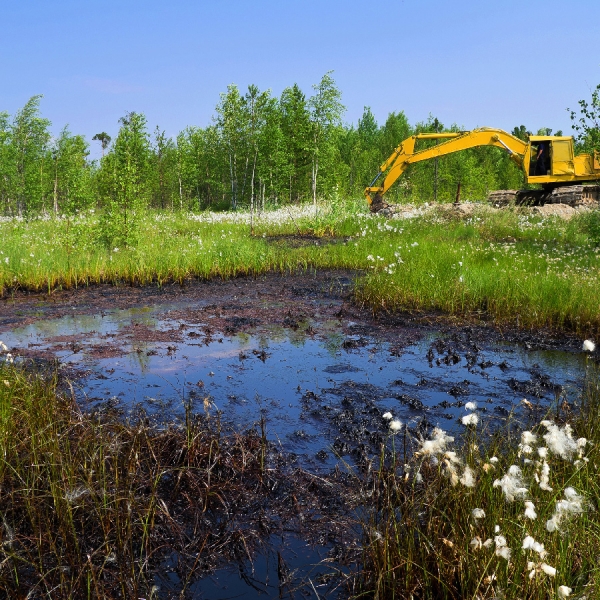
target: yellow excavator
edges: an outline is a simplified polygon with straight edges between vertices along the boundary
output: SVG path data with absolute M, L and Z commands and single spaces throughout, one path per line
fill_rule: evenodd
M 365 190 L 365 195 L 371 211 L 378 212 L 388 206 L 383 199 L 384 195 L 409 165 L 478 146 L 494 146 L 509 153 L 509 157 L 524 171 L 527 184 L 541 184 L 541 189 L 523 190 L 505 190 L 491 193 L 487 199 L 494 204 L 506 204 L 510 202 L 533 205 L 549 203 L 562 203 L 572 205 L 591 204 L 600 201 L 600 185 L 582 185 L 600 181 L 600 154 L 580 154 L 575 157 L 573 137 L 567 136 L 530 136 L 526 142 L 500 129 L 480 128 L 471 131 L 450 133 L 423 133 L 414 135 L 401 142 L 386 161 L 381 165 L 379 173 Z M 441 143 L 415 152 L 416 140 L 446 140 Z M 381 176 L 385 177 L 380 185 L 375 185 Z

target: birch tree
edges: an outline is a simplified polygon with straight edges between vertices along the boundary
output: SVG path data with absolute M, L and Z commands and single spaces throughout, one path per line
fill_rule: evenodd
M 337 88 L 331 75 L 332 71 L 328 71 L 318 84 L 312 85 L 315 93 L 309 100 L 309 105 L 311 117 L 312 131 L 312 193 L 313 203 L 316 209 L 317 180 L 319 169 L 319 157 L 323 153 L 324 147 L 331 139 L 332 128 L 340 124 L 345 108 L 341 101 L 341 91 Z

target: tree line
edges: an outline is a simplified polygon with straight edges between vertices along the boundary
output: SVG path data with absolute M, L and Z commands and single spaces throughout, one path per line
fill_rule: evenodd
M 6 215 L 26 215 L 42 213 L 69 214 L 95 207 L 110 215 L 116 211 L 125 219 L 147 207 L 175 210 L 194 210 L 247 207 L 262 209 L 266 206 L 359 195 L 377 173 L 379 166 L 402 140 L 415 133 L 458 131 L 456 124 L 446 127 L 434 118 L 411 125 L 403 111 L 390 113 L 385 122 L 379 125 L 368 106 L 356 125 L 343 123 L 342 95 L 330 72 L 325 74 L 307 97 L 297 84 L 285 89 L 279 98 L 251 84 L 244 93 L 234 84 L 221 94 L 212 122 L 206 127 L 188 126 L 173 139 L 158 127 L 151 131 L 144 113 L 130 112 L 123 116 L 115 140 L 103 131 L 91 139 L 102 147 L 102 159 L 90 160 L 90 142 L 65 127 L 56 138 L 50 134 L 51 123 L 40 115 L 41 96 L 34 96 L 11 118 L 7 112 L 0 113 L 0 211 Z M 483 146 L 412 166 L 388 194 L 389 200 L 453 200 L 460 181 L 463 199 L 484 199 L 490 190 L 523 187 L 523 175 L 501 150 Z M 511 132 L 524 140 L 528 131 L 522 124 Z

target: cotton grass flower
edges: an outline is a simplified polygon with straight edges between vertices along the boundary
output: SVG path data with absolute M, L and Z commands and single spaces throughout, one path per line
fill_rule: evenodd
M 583 343 L 582 349 L 587 352 L 594 352 L 595 348 L 595 343 L 591 340 L 585 340 Z
M 477 425 L 479 420 L 477 414 L 475 413 L 470 413 L 470 414 L 463 416 L 461 420 L 462 424 L 466 426 L 475 426 Z
M 522 545 L 522 550 L 531 550 L 539 554 L 542 559 L 547 555 L 547 551 L 545 550 L 544 545 L 538 542 L 537 543 L 533 537 L 528 535 L 524 539 Z
M 567 598 L 572 592 L 572 588 L 569 587 L 564 585 L 560 585 L 562 586 L 559 586 L 557 592 L 558 598 L 562 600 Z
M 557 502 L 553 516 L 546 522 L 546 530 L 551 533 L 559 530 L 562 521 L 569 518 L 580 514 L 585 511 L 584 498 L 577 493 L 575 489 L 571 487 L 567 487 L 564 491 L 565 499 Z
M 494 542 L 496 546 L 495 555 L 503 558 L 508 561 L 511 555 L 511 549 L 507 546 L 507 542 L 504 536 L 499 535 L 494 537 Z
M 480 550 L 482 547 L 482 542 L 481 537 L 477 536 L 471 540 L 469 545 L 471 546 L 474 551 Z
M 431 439 L 422 441 L 420 449 L 417 451 L 416 455 L 427 456 L 434 456 L 445 452 L 447 444 L 454 441 L 454 437 L 448 435 L 441 429 L 436 427 L 432 430 Z
M 473 411 L 477 409 L 477 403 L 472 401 L 471 402 L 467 402 L 465 405 L 465 409 L 468 411 Z
M 562 428 L 549 421 L 542 421 L 542 425 L 546 426 L 547 432 L 543 437 L 547 446 L 552 453 L 557 455 L 566 460 L 571 460 L 573 456 L 578 450 L 577 442 L 572 438 L 572 428 L 568 423 Z
M 546 461 L 544 460 L 541 466 L 541 472 L 535 474 L 535 478 L 538 483 L 540 488 L 545 491 L 553 491 L 553 488 L 549 484 L 550 467 Z
M 387 412 L 382 415 L 383 420 L 384 419 L 386 420 L 390 420 L 394 417 L 393 416 L 391 412 Z
M 536 513 L 534 504 L 530 501 L 526 501 L 525 504 L 525 511 L 524 516 L 529 519 L 534 520 L 537 518 L 537 513 Z
M 477 520 L 480 519 L 485 518 L 485 512 L 483 509 L 479 508 L 474 508 L 471 512 L 473 519 Z
M 476 480 L 475 473 L 469 466 L 466 466 L 464 470 L 463 475 L 460 479 L 460 483 L 464 486 L 469 488 L 473 488 L 476 484 Z
M 494 480 L 493 487 L 500 487 L 504 495 L 507 502 L 513 502 L 517 498 L 522 498 L 528 494 L 528 490 L 524 485 L 520 468 L 516 465 L 512 465 L 502 479 Z
M 536 574 L 542 572 L 551 577 L 554 577 L 556 574 L 556 568 L 553 567 L 544 562 L 538 563 L 530 562 L 527 563 L 527 569 L 530 570 L 529 575 L 529 579 L 533 579 Z
M 401 430 L 403 423 L 399 420 L 394 420 L 390 421 L 389 426 L 390 430 L 394 433 L 396 433 Z
M 545 563 L 541 563 L 541 569 L 543 572 L 549 576 L 554 577 L 556 574 L 556 568 L 553 567 Z

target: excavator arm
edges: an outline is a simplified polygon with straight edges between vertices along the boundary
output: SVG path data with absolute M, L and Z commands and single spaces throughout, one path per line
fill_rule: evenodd
M 489 128 L 482 128 L 471 131 L 456 133 L 442 133 L 418 134 L 404 140 L 381 166 L 379 173 L 365 190 L 365 196 L 370 207 L 375 197 L 381 198 L 407 168 L 411 164 L 463 150 L 480 146 L 495 146 L 508 152 L 511 158 L 519 167 L 523 167 L 524 159 L 528 144 L 502 130 Z M 447 139 L 443 143 L 415 152 L 415 144 L 418 139 Z M 382 184 L 376 187 L 375 184 L 383 174 L 384 176 Z

